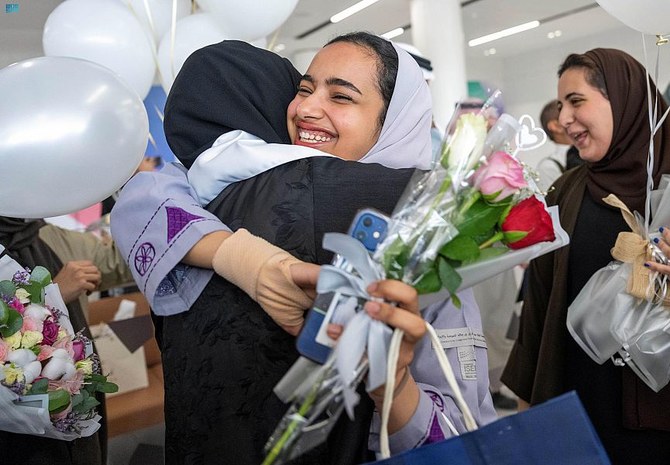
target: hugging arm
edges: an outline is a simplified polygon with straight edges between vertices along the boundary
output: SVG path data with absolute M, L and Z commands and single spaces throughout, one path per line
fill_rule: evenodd
M 290 327 L 295 334 L 301 325 L 303 309 L 311 306 L 311 299 L 293 282 L 292 273 L 304 273 L 307 266 L 280 249 L 243 230 L 234 233 L 216 217 L 197 203 L 196 194 L 188 182 L 185 169 L 181 165 L 172 164 L 158 172 L 138 173 L 124 187 L 111 216 L 112 234 L 140 289 L 147 297 L 154 312 L 160 315 L 170 315 L 188 310 L 211 278 L 214 268 L 217 273 L 240 287 L 259 303 L 283 327 Z M 309 279 L 303 279 L 303 283 L 309 287 Z

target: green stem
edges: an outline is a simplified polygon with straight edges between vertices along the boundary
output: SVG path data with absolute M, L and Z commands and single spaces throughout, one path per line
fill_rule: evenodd
M 285 444 L 289 441 L 301 421 L 297 419 L 293 419 L 289 424 L 278 441 L 275 444 L 268 453 L 261 465 L 269 465 L 273 464 L 283 450 Z M 305 418 L 307 413 L 314 403 L 321 383 L 317 383 L 312 389 L 298 410 L 297 415 L 301 418 Z
M 479 249 L 482 250 L 491 246 L 496 242 L 500 241 L 504 236 L 503 232 L 499 231 L 490 238 L 479 246 Z

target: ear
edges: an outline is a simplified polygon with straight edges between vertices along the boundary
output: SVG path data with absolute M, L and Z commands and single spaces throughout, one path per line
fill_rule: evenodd
M 555 134 L 560 134 L 564 133 L 564 131 L 563 127 L 559 124 L 558 120 L 550 120 L 547 124 L 547 126 L 550 132 L 551 132 L 551 136 L 552 140 L 555 138 Z

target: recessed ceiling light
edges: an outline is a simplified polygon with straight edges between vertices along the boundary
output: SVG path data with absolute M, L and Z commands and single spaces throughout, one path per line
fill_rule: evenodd
M 330 23 L 335 23 L 339 22 L 348 17 L 379 1 L 380 0 L 362 0 L 348 8 L 334 15 L 330 19 Z
M 388 40 L 392 40 L 391 39 L 401 35 L 405 32 L 404 28 L 400 27 L 387 32 L 380 36 Z
M 520 25 L 509 28 L 490 34 L 473 39 L 468 42 L 469 47 L 473 47 L 493 41 L 516 34 L 522 32 L 538 27 L 540 25 L 540 21 L 535 20 Z

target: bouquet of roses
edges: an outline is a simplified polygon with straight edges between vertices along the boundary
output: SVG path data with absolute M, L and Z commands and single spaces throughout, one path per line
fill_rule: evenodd
M 359 309 L 367 297 L 365 290 L 369 282 L 384 277 L 402 280 L 429 297 L 421 306 L 450 297 L 458 307 L 457 291 L 568 243 L 567 234 L 559 227 L 557 211 L 549 213 L 531 175 L 513 155 L 514 144 L 521 125 L 509 115 L 502 115 L 490 130 L 482 113 L 461 115 L 455 122 L 453 134 L 444 142 L 440 159 L 430 171 L 417 174 L 398 203 L 390 221 L 387 235 L 371 259 L 358 241 L 343 235 L 326 235 L 323 247 L 344 257 L 354 270 L 351 274 L 330 266 L 323 266 L 316 292 L 339 292 L 358 300 Z M 367 390 L 373 390 L 387 382 L 386 351 L 391 339 L 391 330 L 380 322 L 370 319 L 365 312 L 355 312 L 350 298 L 344 308 L 336 308 L 340 321 L 346 321 L 345 330 L 327 362 L 295 388 L 293 403 L 266 445 L 267 455 L 264 465 L 283 462 L 304 453 L 326 437 L 338 416 L 345 408 L 351 417 L 357 399 L 356 388 L 367 373 Z
M 440 158 L 434 169 L 423 175 L 419 181 L 411 184 L 396 207 L 386 239 L 378 247 L 374 257 L 382 264 L 387 277 L 401 280 L 412 285 L 421 294 L 435 293 L 444 287 L 458 306 L 457 290 L 463 285 L 463 276 L 456 270 L 477 262 L 485 262 L 513 250 L 522 249 L 541 242 L 555 241 L 554 223 L 534 184 L 531 174 L 512 154 L 512 144 L 520 127 L 518 121 L 504 113 L 487 133 L 485 118 L 480 114 L 469 113 L 458 117 L 453 136 L 444 143 Z M 468 286 L 475 284 L 468 279 Z
M 0 269 L 0 280 L 11 272 L 11 277 L 0 281 L 0 405 L 3 413 L 0 419 L 0 430 L 67 440 L 89 436 L 98 430 L 100 417 L 95 411 L 99 403 L 95 396 L 96 392 L 107 393 L 115 392 L 118 388 L 115 384 L 107 382 L 106 377 L 101 374 L 99 360 L 92 350 L 92 343 L 81 333 L 74 333 L 66 308 L 56 285 L 51 282 L 51 276 L 45 268 L 37 266 L 29 273 L 8 257 L 3 257 Z

